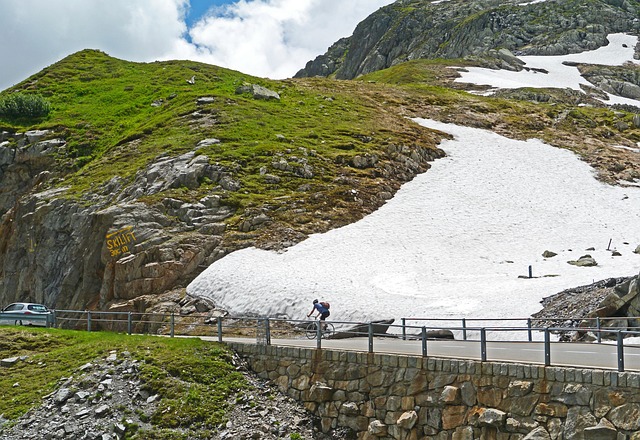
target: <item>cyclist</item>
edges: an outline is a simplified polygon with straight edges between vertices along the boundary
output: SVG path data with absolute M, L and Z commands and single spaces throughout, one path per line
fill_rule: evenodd
M 317 299 L 313 299 L 313 308 L 306 317 L 310 317 L 316 310 L 317 312 L 316 318 L 320 315 L 321 326 L 321 330 L 323 333 L 326 329 L 326 323 L 324 322 L 329 315 L 330 317 L 330 313 L 328 303 L 324 302 L 321 302 Z

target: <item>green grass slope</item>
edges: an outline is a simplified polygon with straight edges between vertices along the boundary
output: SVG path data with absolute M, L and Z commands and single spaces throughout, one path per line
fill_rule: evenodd
M 275 81 L 253 77 L 234 71 L 191 61 L 136 63 L 115 59 L 100 51 L 84 50 L 63 59 L 1 94 L 0 99 L 16 92 L 41 94 L 51 105 L 51 112 L 44 118 L 25 120 L 0 119 L 0 129 L 17 132 L 33 129 L 52 129 L 67 141 L 68 148 L 57 157 L 59 186 L 70 187 L 66 197 L 81 199 L 83 194 L 96 190 L 115 176 L 131 182 L 136 172 L 162 154 L 175 155 L 194 150 L 198 142 L 207 138 L 218 138 L 222 143 L 197 150 L 199 154 L 207 154 L 212 162 L 226 167 L 243 186 L 239 192 L 222 194 L 226 203 L 239 208 L 239 216 L 245 209 L 270 204 L 292 208 L 289 198 L 294 193 L 298 205 L 307 212 L 326 209 L 327 202 L 334 210 L 326 223 L 345 224 L 376 208 L 370 205 L 355 209 L 342 201 L 355 185 L 375 187 L 380 184 L 372 170 L 358 170 L 346 165 L 351 157 L 368 153 L 383 156 L 388 145 L 419 145 L 434 148 L 438 138 L 392 109 L 377 93 L 375 85 L 319 79 Z M 290 172 L 272 170 L 271 163 L 278 157 L 290 158 L 303 157 L 314 169 L 314 178 L 302 178 Z M 197 191 L 178 188 L 144 200 L 149 203 L 168 196 L 192 201 L 212 192 L 215 185 L 202 181 Z M 236 94 L 237 88 L 247 83 L 261 85 L 280 94 L 281 100 L 258 100 L 247 94 Z M 282 179 L 278 184 L 266 184 L 259 173 L 263 166 Z M 314 219 L 302 218 L 294 222 L 298 228 Z M 310 185 L 308 192 L 295 194 L 300 185 Z M 198 104 L 196 100 L 203 97 L 214 98 L 210 103 Z M 312 197 L 317 191 L 323 194 L 322 201 Z M 283 214 L 280 220 L 286 224 L 292 221 Z M 195 84 L 186 82 L 194 75 Z

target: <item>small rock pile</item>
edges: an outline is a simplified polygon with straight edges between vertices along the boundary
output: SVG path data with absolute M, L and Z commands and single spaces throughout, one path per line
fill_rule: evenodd
M 85 440 L 117 440 L 128 438 L 137 431 L 152 429 L 149 419 L 161 401 L 161 396 L 150 394 L 139 377 L 139 361 L 132 358 L 129 352 L 111 352 L 107 358 L 83 365 L 72 377 L 61 379 L 55 392 L 43 397 L 42 405 L 31 410 L 15 422 L 8 423 L 0 415 L 0 440 L 46 439 Z M 338 430 L 325 435 L 318 430 L 319 422 L 298 403 L 280 393 L 266 382 L 251 375 L 238 357 L 233 357 L 238 369 L 243 371 L 252 388 L 240 395 L 229 397 L 233 408 L 226 424 L 213 431 L 209 438 L 213 440 L 269 439 L 292 438 L 324 440 L 339 440 L 348 438 L 346 432 Z M 174 431 L 181 438 L 192 438 L 188 428 Z M 28 359 L 16 359 L 15 362 L 23 362 Z

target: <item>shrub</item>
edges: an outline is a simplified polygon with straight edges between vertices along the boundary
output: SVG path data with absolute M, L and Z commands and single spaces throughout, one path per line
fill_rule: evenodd
M 39 94 L 34 94 L 14 93 L 0 99 L 0 116 L 11 118 L 27 118 L 42 117 L 47 115 L 51 112 L 51 107 L 49 102 Z

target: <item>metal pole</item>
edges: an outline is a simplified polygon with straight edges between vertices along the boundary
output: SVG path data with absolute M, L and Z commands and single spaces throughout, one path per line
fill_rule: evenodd
M 87 331 L 90 332 L 91 332 L 91 312 L 89 311 L 87 311 Z
M 551 365 L 550 340 L 550 332 L 548 327 L 546 327 L 544 333 L 544 350 L 545 362 L 545 366 L 549 366 Z
M 624 360 L 624 351 L 623 336 L 622 331 L 618 330 L 617 333 L 617 346 L 618 366 L 618 370 L 619 372 L 623 372 L 625 371 Z
M 217 328 L 218 338 L 218 342 L 222 342 L 222 317 L 218 317 L 217 320 Z
M 175 318 L 174 313 L 171 314 L 170 323 L 170 337 L 174 337 L 175 329 Z
M 528 335 L 528 341 L 531 342 L 532 342 L 532 323 L 531 318 L 529 318 L 527 319 Z
M 601 324 L 600 317 L 598 317 L 596 318 L 597 336 L 597 342 L 600 343 L 601 343 Z
M 321 349 L 322 328 L 321 321 L 317 320 L 316 321 L 316 333 L 317 345 L 317 349 Z
M 373 323 L 371 322 L 369 322 L 368 327 L 368 351 L 369 353 L 373 353 Z
M 528 266 L 529 278 L 533 278 L 532 271 L 532 266 L 530 265 Z
M 467 340 L 467 335 L 466 322 L 466 318 L 464 318 L 462 319 L 463 335 L 463 340 Z
M 486 334 L 486 330 L 485 328 L 481 328 L 480 332 L 481 340 L 481 361 L 486 363 L 487 359 L 487 345 Z
M 131 335 L 132 333 L 132 313 L 130 312 L 128 312 L 128 334 Z
M 266 318 L 265 321 L 265 331 L 266 345 L 271 345 L 270 330 L 270 323 L 269 318 Z
M 402 318 L 402 340 L 406 340 L 406 318 Z
M 427 337 L 426 326 L 425 328 L 423 325 L 421 334 L 422 344 L 422 356 L 425 357 L 427 356 Z

